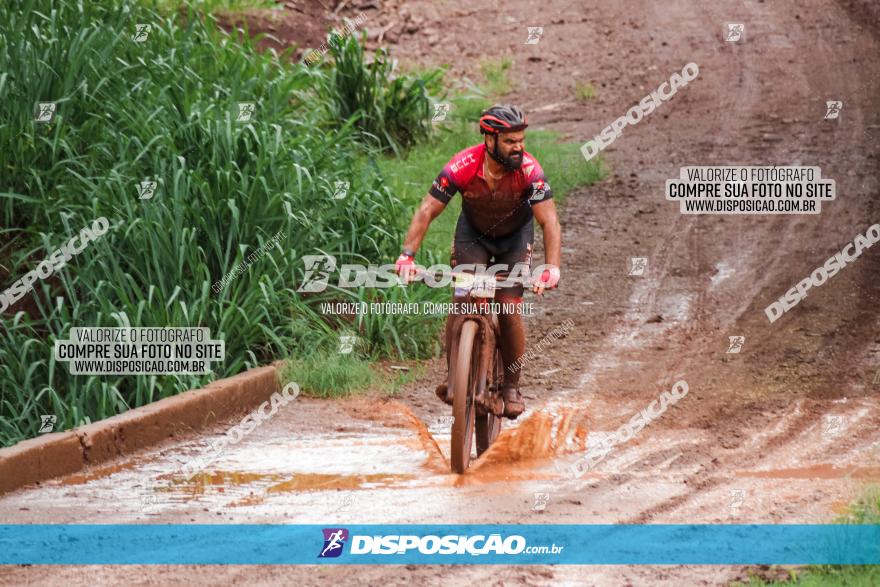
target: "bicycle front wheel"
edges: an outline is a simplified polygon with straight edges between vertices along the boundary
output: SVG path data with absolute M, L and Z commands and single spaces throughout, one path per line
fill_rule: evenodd
M 468 319 L 462 326 L 458 344 L 453 384 L 453 422 L 451 434 L 451 464 L 453 472 L 461 474 L 469 467 L 474 428 L 475 408 L 474 402 L 475 390 L 478 379 L 479 359 L 474 356 L 476 336 L 479 329 L 477 322 Z

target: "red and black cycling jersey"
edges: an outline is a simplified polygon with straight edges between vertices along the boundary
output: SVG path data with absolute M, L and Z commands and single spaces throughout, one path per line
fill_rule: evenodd
M 485 144 L 478 144 L 456 154 L 444 167 L 433 183 L 429 193 L 446 205 L 457 192 L 462 192 L 462 212 L 473 227 L 483 235 L 493 238 L 510 235 L 532 220 L 531 206 L 552 199 L 552 193 L 541 166 L 535 158 L 524 150 L 521 168 L 514 171 L 508 171 L 497 181 L 495 192 L 491 190 L 483 174 L 484 159 L 487 155 Z

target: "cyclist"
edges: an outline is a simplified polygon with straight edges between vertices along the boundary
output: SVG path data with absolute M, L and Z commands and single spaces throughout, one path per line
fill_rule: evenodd
M 483 112 L 479 120 L 480 131 L 485 141 L 457 153 L 443 168 L 412 218 L 405 240 L 403 251 L 396 263 L 398 273 L 408 281 L 414 273 L 414 257 L 430 224 L 443 210 L 456 193 L 462 193 L 462 212 L 458 219 L 451 254 L 451 265 L 468 264 L 485 267 L 491 262 L 505 266 L 501 274 L 515 270 L 514 264 L 530 265 L 533 239 L 533 216 L 542 227 L 547 268 L 533 283 L 533 291 L 541 296 L 544 289 L 555 287 L 560 277 L 561 231 L 550 187 L 537 160 L 524 149 L 526 118 L 518 107 L 507 105 L 496 105 Z M 499 314 L 502 359 L 505 367 L 502 394 L 504 402 L 503 415 L 515 420 L 525 408 L 519 388 L 519 369 L 513 366 L 525 351 L 525 334 L 518 306 L 522 303 L 523 285 L 502 286 L 495 299 L 504 304 L 514 304 L 518 311 Z M 454 402 L 444 382 L 435 389 L 437 396 L 449 405 Z M 452 315 L 446 325 L 447 366 L 451 361 Z M 466 291 L 456 289 L 453 302 L 466 302 Z

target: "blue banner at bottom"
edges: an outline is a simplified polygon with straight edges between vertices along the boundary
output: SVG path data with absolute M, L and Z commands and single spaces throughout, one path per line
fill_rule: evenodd
M 880 564 L 880 525 L 358 525 L 336 526 L 306 525 L 0 525 L 0 564 L 624 564 Z

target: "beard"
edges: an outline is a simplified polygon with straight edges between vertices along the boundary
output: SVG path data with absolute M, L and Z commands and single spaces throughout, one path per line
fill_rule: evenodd
M 508 156 L 501 155 L 500 153 L 496 157 L 492 150 L 488 150 L 490 156 L 507 169 L 514 171 L 520 169 L 523 161 L 523 152 L 512 153 Z
M 523 161 L 523 155 L 521 151 L 517 153 L 513 153 L 507 157 L 502 157 L 502 161 L 500 161 L 504 166 L 510 169 L 515 170 L 520 169 Z

